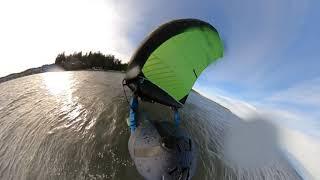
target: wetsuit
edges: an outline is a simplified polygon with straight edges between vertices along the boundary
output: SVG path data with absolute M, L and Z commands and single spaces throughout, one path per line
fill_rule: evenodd
M 137 126 L 137 114 L 139 101 L 138 103 L 138 97 L 137 95 L 133 95 L 131 98 L 130 103 L 129 124 L 130 130 L 132 132 L 134 132 L 136 130 Z M 178 127 L 180 123 L 180 116 L 177 108 L 173 108 L 174 114 L 174 121 L 176 126 Z

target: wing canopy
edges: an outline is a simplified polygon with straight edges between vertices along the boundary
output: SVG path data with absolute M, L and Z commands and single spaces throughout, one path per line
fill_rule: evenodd
M 223 45 L 218 33 L 210 24 L 196 19 L 183 19 L 169 22 L 161 26 L 148 36 L 138 49 L 132 58 L 129 64 L 126 79 L 128 82 L 132 82 L 139 77 L 147 80 L 160 89 L 149 92 L 144 92 L 140 89 L 143 96 L 157 96 L 158 93 L 162 94 L 160 99 L 156 97 L 152 97 L 151 99 L 164 104 L 172 106 L 177 106 L 177 102 L 184 103 L 195 82 L 204 69 L 219 58 L 223 56 Z M 170 96 L 166 101 L 163 96 Z

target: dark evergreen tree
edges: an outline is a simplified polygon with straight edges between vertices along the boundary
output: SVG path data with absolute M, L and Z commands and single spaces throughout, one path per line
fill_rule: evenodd
M 94 69 L 113 70 L 126 70 L 127 66 L 127 64 L 122 62 L 113 55 L 107 54 L 109 55 L 105 55 L 100 52 L 91 52 L 83 54 L 81 51 L 66 56 L 65 53 L 58 54 L 57 58 L 56 56 L 55 64 L 60 66 L 67 70 L 91 69 L 94 68 Z

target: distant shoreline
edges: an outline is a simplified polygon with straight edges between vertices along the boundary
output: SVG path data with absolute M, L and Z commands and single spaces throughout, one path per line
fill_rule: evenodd
M 15 73 L 10 74 L 6 76 L 0 78 L 0 83 L 1 83 L 15 79 L 26 76 L 36 74 L 47 72 L 54 71 L 54 69 L 60 69 L 62 68 L 58 65 L 54 64 L 48 64 L 40 67 L 32 68 L 26 70 L 21 72 Z
M 127 64 L 116 58 L 112 55 L 105 55 L 99 52 L 91 52 L 83 54 L 82 52 L 74 53 L 75 54 L 66 55 L 63 53 L 59 54 L 56 58 L 55 63 L 51 64 L 47 64 L 39 67 L 27 69 L 27 70 L 17 73 L 13 73 L 6 76 L 0 78 L 0 83 L 1 83 L 22 77 L 31 75 L 36 74 L 48 72 L 71 71 L 83 70 L 94 71 L 117 71 L 122 72 L 126 70 Z
M 59 65 L 53 64 L 47 64 L 39 67 L 33 68 L 32 68 L 22 71 L 23 72 L 13 73 L 8 75 L 0 78 L 0 84 L 8 81 L 23 77 L 31 75 L 43 73 L 49 72 L 53 72 L 70 71 L 77 71 L 81 70 L 90 71 L 110 71 L 119 72 L 123 72 L 123 70 L 116 70 L 110 69 L 110 70 L 99 68 L 87 68 L 81 69 L 67 70 Z

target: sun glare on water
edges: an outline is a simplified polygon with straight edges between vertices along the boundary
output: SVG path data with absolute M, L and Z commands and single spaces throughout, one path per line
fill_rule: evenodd
M 64 72 L 49 72 L 51 73 L 46 73 L 42 74 L 43 80 L 46 88 L 51 94 L 56 96 L 58 95 L 69 94 L 71 90 L 71 86 L 73 82 L 72 78 L 72 74 Z
M 50 72 L 42 74 L 43 81 L 44 87 L 53 98 L 52 98 L 55 102 L 55 106 L 57 107 L 59 115 L 61 115 L 59 121 L 65 122 L 60 126 L 58 126 L 49 131 L 48 133 L 53 133 L 57 130 L 64 128 L 70 128 L 78 131 L 84 128 L 81 128 L 86 125 L 87 119 L 80 114 L 86 114 L 86 110 L 84 106 L 80 103 L 78 97 L 73 94 L 74 93 L 76 80 L 73 75 L 74 72 Z M 86 127 L 86 129 L 90 128 L 92 127 Z

